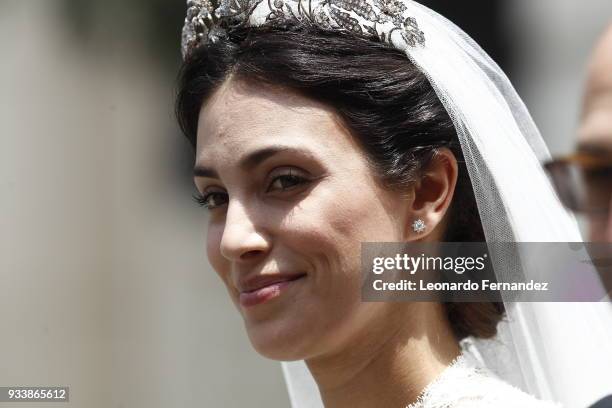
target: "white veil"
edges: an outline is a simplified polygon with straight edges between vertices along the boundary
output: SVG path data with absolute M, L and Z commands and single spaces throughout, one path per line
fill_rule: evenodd
M 582 241 L 575 219 L 560 204 L 540 163 L 549 158 L 549 153 L 528 111 L 503 72 L 470 37 L 448 20 L 423 5 L 409 1 L 407 14 L 415 18 L 426 39 L 424 47 L 410 47 L 396 30 L 390 38 L 394 46 L 406 52 L 408 57 L 428 78 L 454 122 L 469 172 L 487 241 L 515 242 L 577 242 Z M 610 303 L 521 303 L 505 302 L 507 317 L 498 327 L 500 333 L 492 340 L 473 340 L 471 350 L 490 369 L 503 379 L 535 396 L 560 402 L 564 407 L 586 407 L 612 392 L 612 309 Z M 293 408 L 309 408 L 322 406 L 317 388 L 303 361 L 281 363 Z M 496 274 L 512 270 L 518 261 L 514 253 L 510 253 L 495 262 Z M 517 265 L 528 275 L 528 267 Z

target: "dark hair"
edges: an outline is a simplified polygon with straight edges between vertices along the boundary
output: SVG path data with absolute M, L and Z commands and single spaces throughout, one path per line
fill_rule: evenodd
M 449 147 L 459 162 L 459 176 L 450 212 L 446 241 L 481 241 L 485 240 L 471 184 L 453 123 L 425 75 L 400 51 L 386 44 L 350 35 L 301 24 L 283 26 L 240 28 L 229 31 L 227 39 L 199 47 L 184 63 L 180 73 L 176 109 L 179 126 L 195 147 L 199 112 L 204 101 L 229 77 L 258 84 L 283 87 L 334 108 L 345 126 L 362 147 L 381 183 L 389 188 L 402 188 L 416 180 L 440 147 Z M 458 339 L 471 335 L 478 337 L 492 337 L 504 312 L 502 303 L 446 303 L 449 320 Z

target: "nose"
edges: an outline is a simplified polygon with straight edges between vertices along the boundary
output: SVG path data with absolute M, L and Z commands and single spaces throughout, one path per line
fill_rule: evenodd
M 229 201 L 225 219 L 225 223 L 220 245 L 220 253 L 227 259 L 233 261 L 243 261 L 255 258 L 268 251 L 269 247 L 269 241 L 258 228 L 258 225 L 254 222 L 255 214 L 250 214 L 245 205 L 237 200 Z

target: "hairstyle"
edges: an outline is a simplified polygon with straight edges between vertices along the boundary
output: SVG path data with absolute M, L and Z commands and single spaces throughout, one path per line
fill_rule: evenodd
M 301 23 L 289 23 L 284 26 L 239 28 L 229 31 L 226 39 L 201 46 L 185 61 L 180 71 L 176 107 L 177 121 L 191 143 L 195 147 L 199 113 L 203 103 L 228 77 L 256 84 L 282 87 L 329 106 L 337 113 L 343 125 L 359 143 L 379 181 L 387 188 L 402 189 L 417 180 L 439 148 L 448 147 L 458 160 L 459 173 L 445 240 L 450 241 L 485 241 L 472 187 L 453 123 L 425 75 L 400 51 L 386 44 Z M 504 312 L 502 303 L 482 302 L 478 303 L 445 303 L 447 315 L 458 340 L 470 335 L 477 337 L 493 337 Z

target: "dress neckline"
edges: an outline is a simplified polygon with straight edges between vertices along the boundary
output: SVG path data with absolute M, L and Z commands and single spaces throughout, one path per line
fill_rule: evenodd
M 425 387 L 414 402 L 406 406 L 406 408 L 423 408 L 425 401 L 433 396 L 438 388 L 444 383 L 457 375 L 462 376 L 466 374 L 466 370 L 475 370 L 475 367 L 472 366 L 473 362 L 468 357 L 464 349 L 462 347 L 460 354 L 452 360 L 450 364 L 431 382 Z

